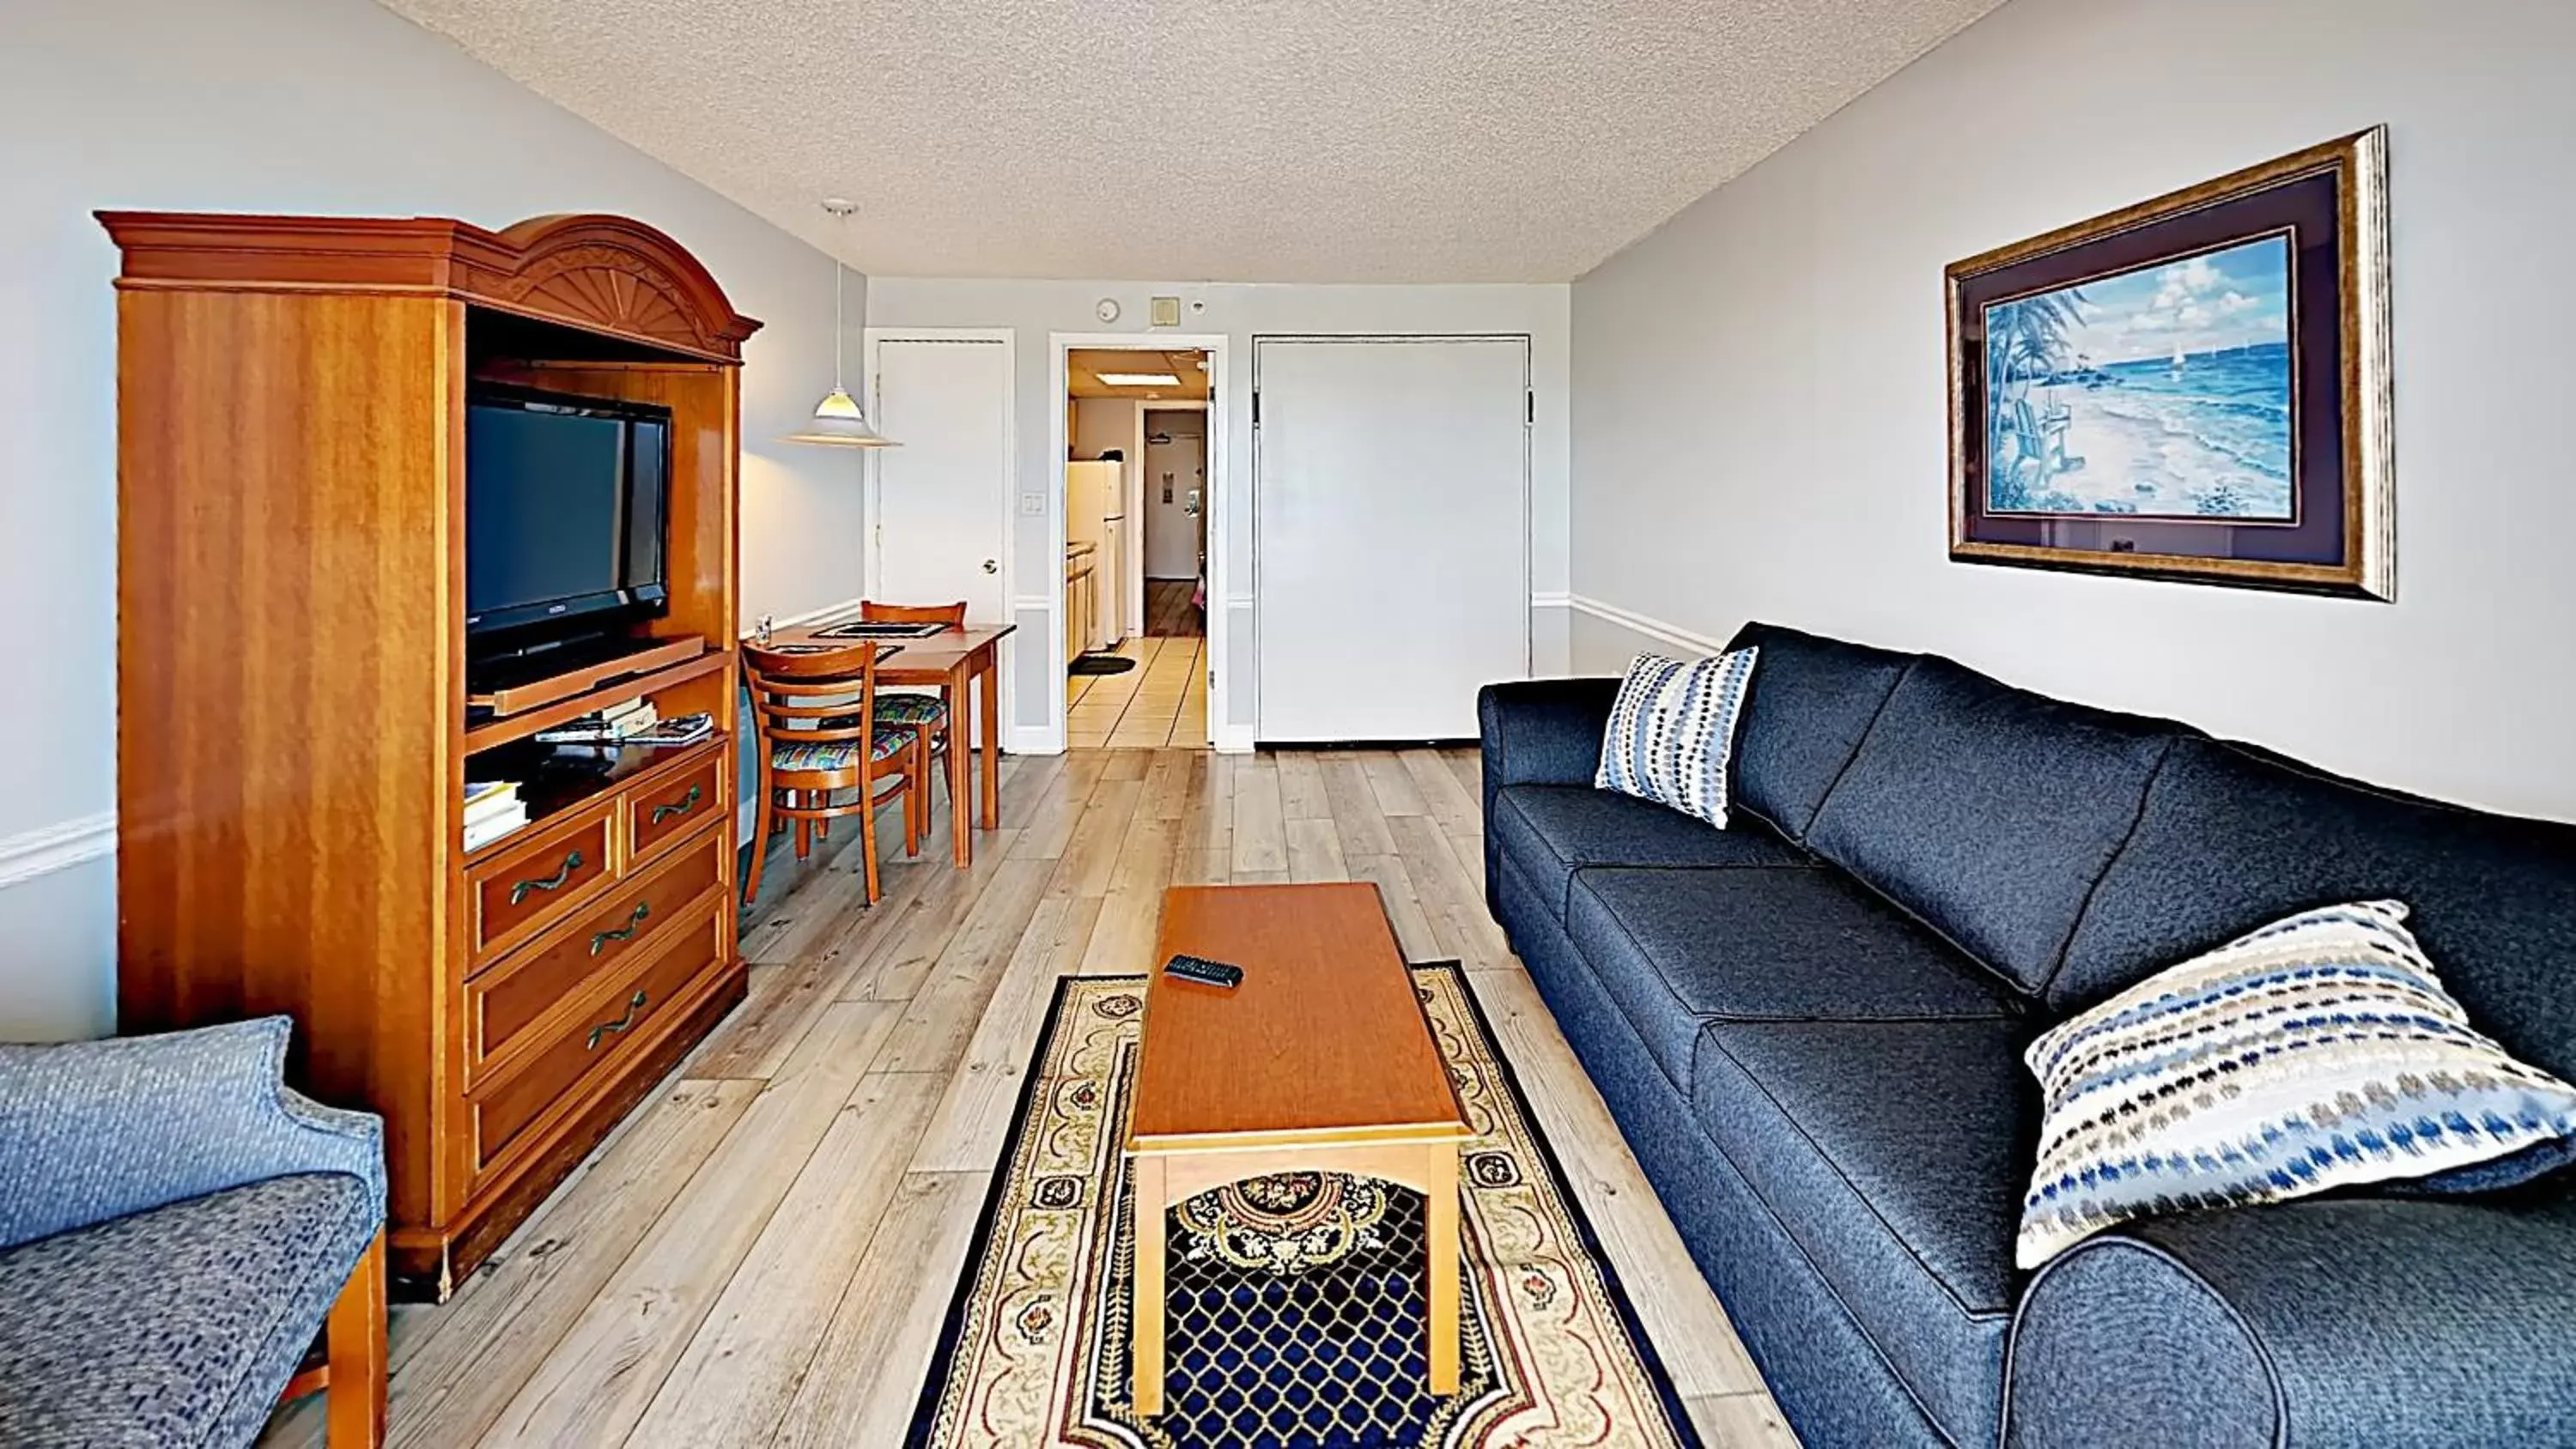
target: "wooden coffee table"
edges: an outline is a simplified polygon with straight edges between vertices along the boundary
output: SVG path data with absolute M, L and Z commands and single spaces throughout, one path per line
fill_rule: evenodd
M 1374 884 L 1178 887 L 1167 891 L 1143 1023 L 1142 1052 L 1126 1149 L 1134 1175 L 1133 1400 L 1140 1416 L 1162 1411 L 1165 1358 L 1165 1208 L 1211 1187 L 1276 1172 L 1330 1170 L 1398 1183 L 1426 1196 L 1429 1389 L 1454 1394 L 1459 1384 L 1459 1145 L 1470 1133 Z M 1244 984 L 1231 990 L 1179 980 L 1161 972 L 1162 961 L 1181 952 L 1243 966 Z

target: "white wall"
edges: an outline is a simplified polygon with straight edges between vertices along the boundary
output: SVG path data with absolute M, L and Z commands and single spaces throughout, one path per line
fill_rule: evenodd
M 1256 715 L 1251 561 L 1252 339 L 1261 334 L 1510 334 L 1531 336 L 1536 413 L 1532 466 L 1533 594 L 1550 602 L 1534 613 L 1535 658 L 1542 672 L 1560 672 L 1566 657 L 1568 446 L 1568 288 L 1563 285 L 1328 285 L 956 280 L 877 277 L 870 282 L 870 322 L 879 327 L 1010 328 L 1016 333 L 1018 444 L 1022 493 L 1060 491 L 1060 459 L 1050 455 L 1050 437 L 1065 399 L 1050 389 L 1051 333 L 1151 332 L 1140 324 L 1151 295 L 1177 295 L 1204 310 L 1184 310 L 1181 332 L 1227 337 L 1223 438 L 1211 442 L 1222 458 L 1210 467 L 1233 496 L 1222 510 L 1229 534 L 1210 548 L 1224 551 L 1227 598 L 1210 600 L 1210 630 L 1222 634 L 1224 716 L 1217 726 L 1220 742 L 1246 743 Z M 1045 518 L 1017 516 L 1013 546 L 1022 587 L 1014 609 L 1024 637 L 1043 637 L 1050 626 L 1027 587 L 1032 560 L 1044 560 L 1054 547 Z M 1044 650 L 1016 650 L 1014 724 L 1023 731 L 1043 725 L 1049 688 Z M 1104 329 L 1093 309 L 1104 296 L 1119 301 L 1123 321 Z
M 1132 400 L 1115 398 L 1078 398 L 1072 402 L 1073 419 L 1072 454 L 1075 459 L 1095 460 L 1107 449 L 1134 450 L 1137 421 L 1135 404 Z
M 705 261 L 739 308 L 769 324 L 747 346 L 742 548 L 744 616 L 793 613 L 859 595 L 860 499 L 856 455 L 775 443 L 829 382 L 833 280 L 827 258 L 374 5 L 358 0 L 6 0 L 0 8 L 0 369 L 9 422 L 0 432 L 1 615 L 15 620 L 12 666 L 26 687 L 0 721 L 0 883 L 0 923 L 0 1039 L 100 1034 L 112 1025 L 114 737 L 114 248 L 89 213 L 100 208 L 455 216 L 494 227 L 546 212 L 596 210 L 631 214 L 668 231 Z M 856 364 L 863 283 L 853 279 L 850 358 Z
M 2576 385 L 2576 293 L 2562 281 L 2576 215 L 2576 7 L 2559 0 L 2266 0 L 2014 0 L 1575 284 L 1573 587 L 1575 595 L 1721 640 L 1748 616 L 1956 657 L 2019 684 L 2107 705 L 2164 713 L 2388 783 L 2491 806 L 2575 818 L 2576 502 L 2562 429 Z M 1947 563 L 1943 267 L 1951 261 L 2382 121 L 2391 126 L 2399 507 L 2398 603 L 2390 605 Z M 1576 639 L 1577 667 L 1615 670 L 1641 635 L 1587 616 Z

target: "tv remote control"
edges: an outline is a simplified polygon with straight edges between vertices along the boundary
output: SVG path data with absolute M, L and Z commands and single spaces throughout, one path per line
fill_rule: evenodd
M 1239 986 L 1243 978 L 1243 970 L 1239 966 L 1180 953 L 1169 959 L 1163 968 L 1167 973 L 1183 979 L 1230 989 Z

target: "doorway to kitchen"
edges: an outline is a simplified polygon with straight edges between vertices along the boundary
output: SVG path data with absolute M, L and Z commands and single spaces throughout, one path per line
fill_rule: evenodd
M 1066 668 L 1066 742 L 1071 749 L 1197 747 L 1209 743 L 1210 662 L 1205 618 L 1209 593 L 1209 423 L 1216 394 L 1213 350 L 1123 337 L 1117 345 L 1076 345 L 1065 350 L 1062 643 Z

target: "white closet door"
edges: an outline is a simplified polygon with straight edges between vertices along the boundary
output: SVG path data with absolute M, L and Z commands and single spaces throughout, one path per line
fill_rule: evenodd
M 970 621 L 1007 619 L 1000 566 L 1012 461 L 1008 451 L 1012 382 L 1008 350 L 1000 341 L 884 339 L 877 343 L 874 424 L 903 445 L 877 453 L 876 563 L 867 586 L 869 598 L 896 603 L 937 604 L 966 600 Z
M 1476 735 L 1475 694 L 1484 683 L 1527 677 L 1529 670 L 1527 339 L 1512 338 L 1267 340 L 1256 342 L 1256 584 L 1259 669 L 1258 738 L 1269 743 L 1470 738 Z

